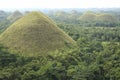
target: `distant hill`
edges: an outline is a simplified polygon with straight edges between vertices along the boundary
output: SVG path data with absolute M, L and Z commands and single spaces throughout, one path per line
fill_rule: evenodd
M 0 24 L 2 20 L 3 21 L 7 16 L 7 13 L 4 11 L 0 10 Z
M 7 28 L 14 22 L 18 19 L 22 17 L 24 15 L 22 13 L 18 11 L 14 11 L 13 13 L 4 11 L 1 10 L 0 13 L 0 33 L 2 33 L 5 29 L 6 31 L 6 27 Z
M 88 11 L 84 13 L 78 18 L 80 19 L 78 19 L 82 26 L 83 25 L 91 27 L 89 26 L 95 26 L 108 27 L 114 27 L 118 25 L 118 20 L 114 15 L 107 13 L 97 13 L 90 11 Z
M 112 22 L 117 22 L 117 20 L 113 15 L 109 14 L 105 13 L 107 14 L 103 13 L 102 15 L 102 13 L 96 16 L 96 20 L 103 22 L 109 22 L 114 23 Z
M 24 15 L 19 11 L 14 11 L 12 14 L 7 17 L 7 21 L 8 20 L 11 22 L 13 22 L 22 17 Z
M 6 18 L 8 17 L 9 13 L 4 11 L 0 10 L 0 33 L 4 31 L 8 26 L 10 23 Z
M 0 41 L 4 46 L 8 47 L 9 50 L 17 53 L 21 53 L 21 55 L 30 55 L 28 56 L 39 55 L 46 54 L 46 53 L 54 51 L 58 49 L 65 48 L 67 48 L 67 46 L 70 46 L 75 44 L 75 41 L 71 38 L 69 36 L 56 26 L 56 24 L 48 17 L 42 13 L 36 12 L 31 12 L 21 18 L 14 23 L 8 28 L 4 31 L 0 37 Z
M 92 22 L 96 20 L 96 14 L 94 12 L 88 11 L 84 13 L 82 13 L 84 14 L 80 16 L 79 20 L 81 21 L 88 22 Z

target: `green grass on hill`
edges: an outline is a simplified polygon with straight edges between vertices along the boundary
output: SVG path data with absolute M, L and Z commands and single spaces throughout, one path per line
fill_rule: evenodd
M 0 37 L 0 41 L 4 46 L 8 47 L 10 51 L 13 51 L 17 53 L 21 53 L 21 55 L 32 55 L 30 56 L 37 55 L 46 54 L 48 52 L 55 51 L 57 49 L 66 48 L 66 44 L 70 44 L 71 45 L 75 44 L 75 41 L 71 38 L 69 36 L 56 26 L 56 25 L 52 20 L 42 13 L 36 12 L 32 12 L 24 16 L 20 19 L 18 20 L 14 23 L 5 31 L 3 33 Z

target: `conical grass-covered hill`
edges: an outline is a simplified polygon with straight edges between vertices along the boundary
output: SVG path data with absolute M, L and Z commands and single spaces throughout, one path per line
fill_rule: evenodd
M 49 52 L 54 51 L 57 49 L 66 48 L 66 44 L 74 45 L 75 43 L 75 41 L 61 30 L 56 25 L 52 20 L 42 13 L 38 12 L 31 12 L 21 18 L 14 23 L 5 31 L 1 34 L 0 38 L 0 42 L 11 51 L 14 51 L 16 53 L 20 53 L 22 55 L 38 55 L 45 54 Z

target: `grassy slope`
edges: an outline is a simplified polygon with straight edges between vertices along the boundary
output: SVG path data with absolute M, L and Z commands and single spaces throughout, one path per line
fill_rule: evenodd
M 17 53 L 20 53 L 24 55 L 32 55 L 39 54 L 39 52 L 41 56 L 42 52 L 44 55 L 46 52 L 55 51 L 57 49 L 63 48 L 66 47 L 65 44 L 66 42 L 72 44 L 73 44 L 76 42 L 66 34 L 60 29 L 59 29 L 53 21 L 43 14 L 41 13 L 36 12 L 32 12 L 27 15 L 23 17 L 10 26 L 0 37 L 0 41 L 11 50 Z

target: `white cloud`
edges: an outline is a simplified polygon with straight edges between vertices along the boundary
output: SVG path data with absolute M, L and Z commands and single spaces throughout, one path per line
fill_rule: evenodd
M 0 9 L 5 8 L 90 8 L 99 7 L 97 8 L 106 7 L 104 8 L 111 7 L 120 7 L 120 0 L 0 0 Z

